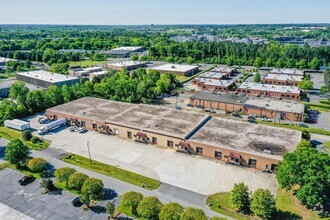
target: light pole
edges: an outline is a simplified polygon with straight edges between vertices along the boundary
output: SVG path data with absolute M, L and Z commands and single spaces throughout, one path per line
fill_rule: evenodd
M 87 145 L 89 155 L 90 165 L 91 167 L 92 165 L 91 155 L 90 151 L 89 144 L 90 143 L 88 140 Z

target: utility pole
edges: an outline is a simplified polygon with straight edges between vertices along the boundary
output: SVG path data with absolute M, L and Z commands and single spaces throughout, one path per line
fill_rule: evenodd
M 89 155 L 90 165 L 91 167 L 92 165 L 91 155 L 90 151 L 89 144 L 90 143 L 88 140 L 87 145 Z

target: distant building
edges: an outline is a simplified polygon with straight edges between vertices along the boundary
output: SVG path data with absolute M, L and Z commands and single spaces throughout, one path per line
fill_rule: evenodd
M 212 72 L 216 72 L 223 73 L 229 76 L 231 76 L 236 73 L 238 73 L 237 69 L 236 68 L 226 67 L 217 67 L 213 69 L 212 68 Z
M 268 74 L 263 78 L 262 82 L 266 84 L 284 85 L 287 85 L 298 86 L 299 83 L 303 80 L 303 76 L 297 75 L 278 74 Z
M 269 73 L 270 74 L 281 74 L 285 75 L 298 76 L 304 76 L 304 72 L 300 70 L 294 69 L 271 69 Z
M 243 94 L 248 96 L 265 97 L 294 100 L 299 100 L 301 91 L 298 87 L 288 86 L 277 85 L 265 84 L 254 83 L 244 82 L 238 87 L 237 92 L 239 94 Z
M 101 78 L 105 77 L 108 73 L 108 71 L 101 71 L 97 72 L 93 72 L 89 74 L 89 79 L 92 80 L 95 78 Z
M 199 81 L 195 84 L 203 90 L 206 90 L 216 92 L 227 92 L 231 90 L 234 87 L 235 83 L 233 80 L 220 80 L 212 79 L 202 78 L 198 80 Z
M 147 66 L 146 65 L 146 62 L 138 61 L 123 61 L 125 62 L 110 63 L 107 65 L 109 69 L 119 70 L 123 70 L 125 68 L 129 71 L 143 67 Z
M 0 81 L 0 97 L 2 98 L 6 98 L 8 97 L 11 86 L 14 82 L 13 80 L 7 80 L 5 81 Z
M 155 70 L 161 73 L 162 74 L 170 73 L 174 73 L 177 75 L 186 76 L 190 76 L 195 74 L 198 73 L 199 69 L 199 67 L 198 66 L 188 65 L 170 64 L 166 64 L 156 67 L 150 68 L 150 70 Z
M 120 47 L 113 49 L 108 52 L 108 54 L 114 57 L 117 57 L 126 58 L 131 56 L 131 54 L 142 52 L 144 51 L 143 47 Z
M 201 80 L 207 79 L 218 80 L 219 80 L 219 81 L 228 77 L 229 77 L 229 74 L 227 73 L 223 73 L 211 71 L 207 71 L 209 72 L 206 72 L 202 74 L 195 78 L 192 82 L 194 85 L 199 85 Z
M 243 110 L 245 114 L 255 114 L 258 116 L 265 116 L 269 118 L 274 118 L 279 116 L 282 120 L 298 121 L 302 121 L 303 119 L 305 106 L 303 104 L 295 102 L 281 101 L 277 101 L 275 100 L 250 98 L 249 97 L 244 104 L 244 110 Z
M 68 71 L 69 71 L 69 74 L 80 77 L 87 76 L 89 76 L 90 73 L 101 72 L 103 71 L 103 68 L 101 67 L 96 67 L 98 66 L 94 67 L 82 68 L 79 66 L 71 66 Z
M 208 109 L 212 108 L 215 110 L 230 111 L 228 112 L 238 111 L 242 111 L 243 109 L 243 105 L 247 98 L 244 96 L 239 96 L 231 94 L 217 94 L 209 92 L 203 91 L 200 92 L 196 94 L 195 94 L 190 97 L 190 104 L 193 106 L 199 106 L 203 108 Z
M 35 85 L 42 87 L 47 88 L 53 85 L 59 86 L 59 87 L 63 85 L 71 85 L 77 82 L 79 82 L 79 78 L 61 74 L 53 73 L 41 70 L 36 71 L 24 72 L 16 73 L 16 79 L 21 81 Z

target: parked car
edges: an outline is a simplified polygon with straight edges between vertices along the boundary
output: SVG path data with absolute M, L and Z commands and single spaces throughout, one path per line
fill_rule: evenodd
M 309 113 L 317 115 L 321 113 L 317 110 L 310 110 Z
M 70 132 L 74 132 L 77 131 L 77 126 L 71 126 L 69 129 Z
M 188 107 L 192 107 L 192 104 L 190 103 L 187 104 Z
M 203 106 L 202 105 L 198 105 L 195 107 L 199 108 L 203 108 Z
M 19 184 L 23 186 L 29 185 L 28 184 L 33 182 L 35 179 L 35 177 L 31 176 L 25 176 L 23 177 L 19 180 L 18 181 Z
M 317 123 L 318 119 L 317 121 L 317 118 L 309 118 L 305 121 L 308 123 Z
M 235 112 L 232 113 L 232 116 L 237 117 L 241 117 L 241 114 L 240 113 L 235 111 Z
M 41 118 L 39 118 L 38 121 L 40 124 L 43 124 L 47 122 L 49 120 L 45 117 Z
M 261 118 L 262 120 L 263 121 L 268 122 L 272 122 L 272 120 L 267 118 L 268 117 Z
M 84 204 L 80 201 L 79 197 L 74 198 L 71 202 L 71 205 L 75 207 L 80 207 Z
M 256 114 L 249 114 L 249 116 L 254 117 L 256 117 Z
M 298 124 L 299 127 L 303 127 L 308 128 L 309 126 L 305 124 L 301 123 Z
M 83 133 L 87 131 L 86 128 L 82 127 L 81 127 L 77 129 L 78 133 Z

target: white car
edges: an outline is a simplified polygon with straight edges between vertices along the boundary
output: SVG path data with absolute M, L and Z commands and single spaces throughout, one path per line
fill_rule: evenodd
M 81 127 L 77 129 L 78 133 L 82 133 L 87 131 L 86 128 L 82 127 Z
M 43 124 L 47 122 L 49 120 L 45 117 L 43 118 L 38 119 L 38 122 L 41 124 Z

